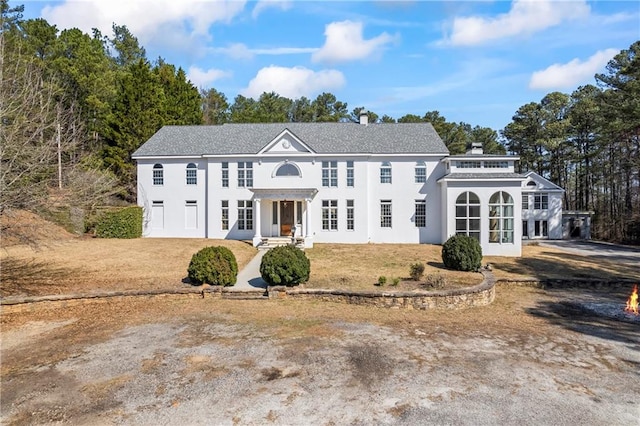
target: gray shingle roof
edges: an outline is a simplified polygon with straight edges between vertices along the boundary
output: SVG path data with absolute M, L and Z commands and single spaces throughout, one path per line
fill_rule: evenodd
M 398 154 L 407 153 L 448 154 L 448 150 L 430 123 L 391 123 L 363 125 L 352 123 L 268 123 L 264 124 L 228 124 L 213 126 L 164 126 L 133 154 L 133 158 L 152 156 L 183 156 L 256 154 L 282 132 L 287 129 L 317 154 Z

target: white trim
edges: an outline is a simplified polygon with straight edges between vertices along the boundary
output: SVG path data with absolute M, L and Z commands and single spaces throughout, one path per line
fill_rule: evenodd
M 299 155 L 303 154 L 304 155 L 315 154 L 315 151 L 312 149 L 300 139 L 292 133 L 289 129 L 285 128 L 284 130 L 280 132 L 277 136 L 265 145 L 262 149 L 258 151 L 255 155 L 282 155 L 282 152 L 271 153 L 266 152 L 275 146 L 285 135 L 293 139 L 309 152 L 304 153 L 302 152 L 295 152 Z

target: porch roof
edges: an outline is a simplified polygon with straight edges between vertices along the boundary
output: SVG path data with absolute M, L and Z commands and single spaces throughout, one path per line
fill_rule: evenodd
M 284 199 L 288 200 L 301 199 L 313 199 L 318 191 L 316 188 L 250 188 L 254 195 L 254 199 Z

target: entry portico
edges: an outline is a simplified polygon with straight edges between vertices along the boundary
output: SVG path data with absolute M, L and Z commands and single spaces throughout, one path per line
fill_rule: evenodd
M 257 188 L 252 189 L 256 220 L 255 233 L 253 237 L 254 246 L 259 245 L 265 237 L 294 237 L 303 239 L 305 247 L 313 247 L 313 228 L 310 216 L 313 200 L 319 190 L 315 188 Z

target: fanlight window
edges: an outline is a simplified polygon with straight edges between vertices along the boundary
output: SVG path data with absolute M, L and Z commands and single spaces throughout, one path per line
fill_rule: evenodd
M 186 168 L 186 184 L 189 185 L 196 185 L 197 183 L 197 168 L 196 164 L 192 163 L 189 163 Z
M 282 165 L 276 170 L 275 176 L 279 177 L 292 176 L 299 176 L 301 175 L 300 171 L 297 166 L 291 163 L 286 163 Z
M 510 194 L 500 190 L 492 195 L 489 202 L 489 243 L 514 243 L 514 201 Z
M 457 197 L 456 202 L 456 234 L 461 234 L 470 236 L 480 241 L 480 199 L 474 192 L 464 192 Z
M 155 164 L 153 167 L 153 185 L 163 185 L 164 178 L 163 177 L 163 166 L 160 164 Z

